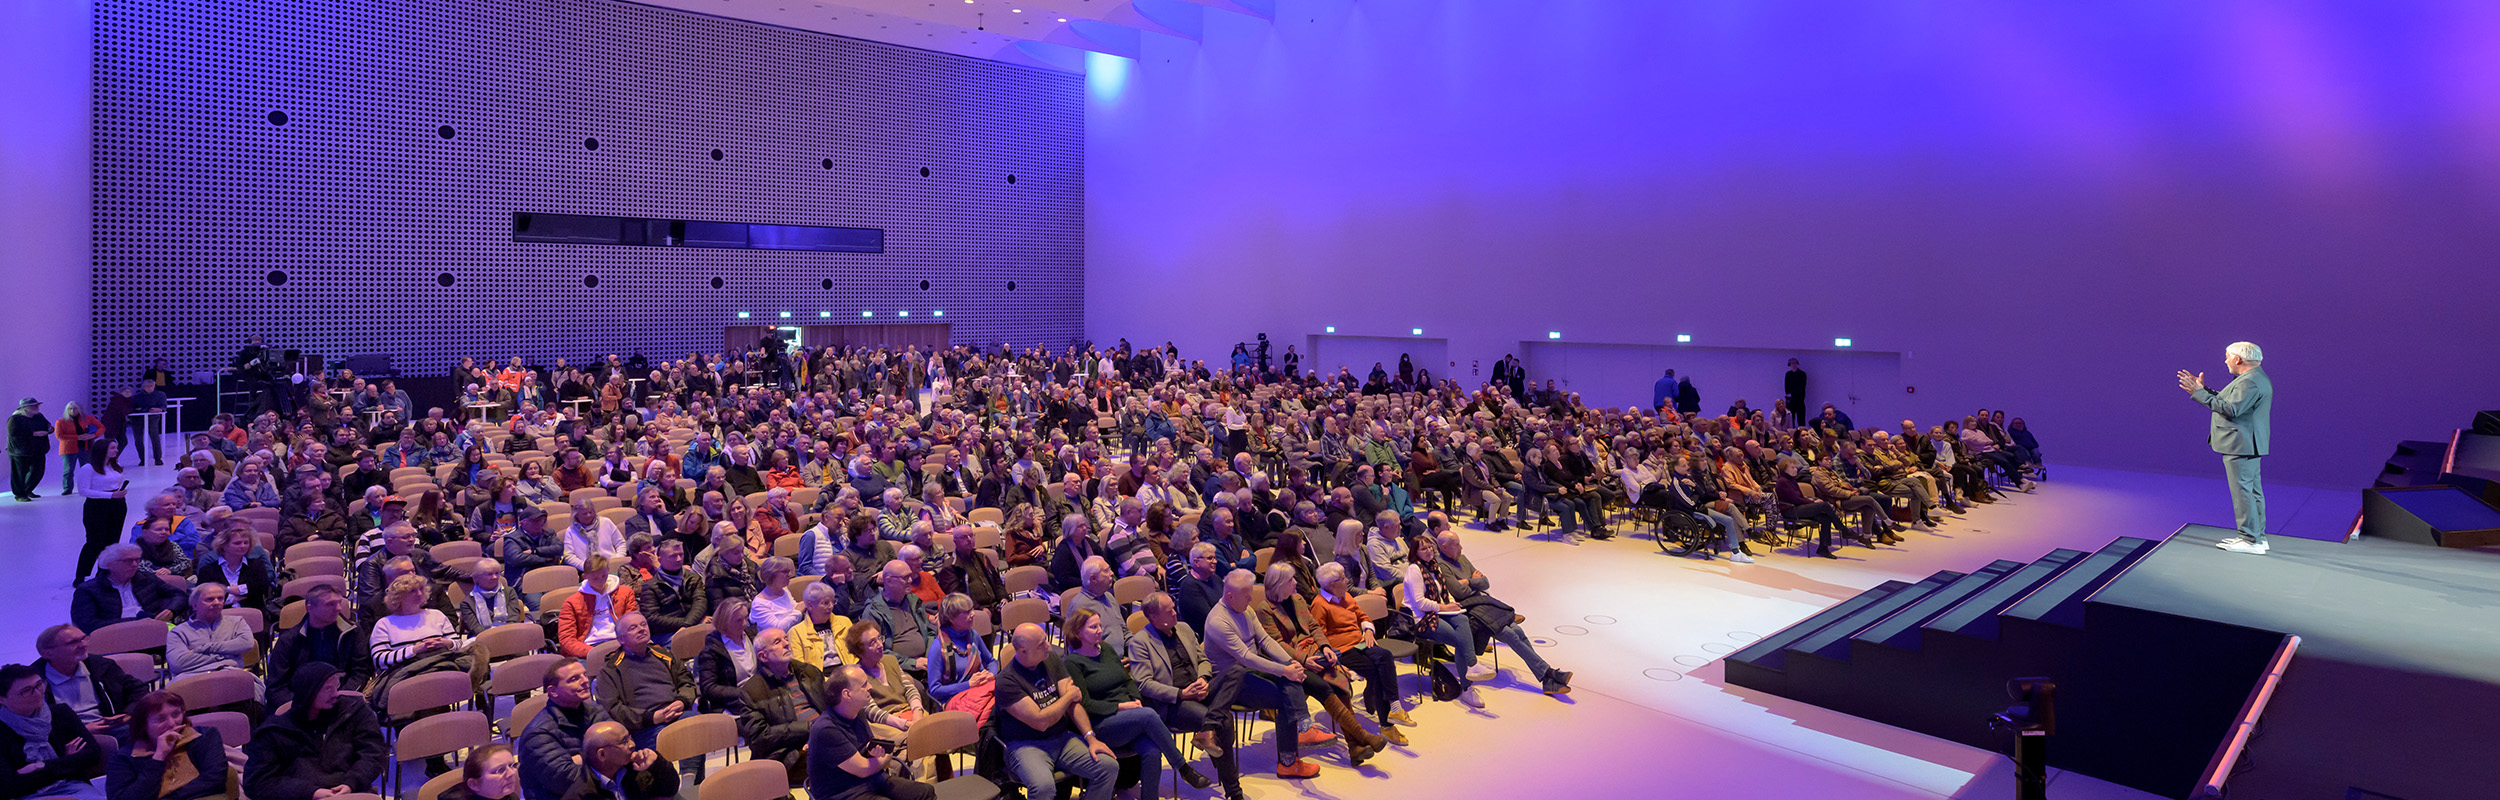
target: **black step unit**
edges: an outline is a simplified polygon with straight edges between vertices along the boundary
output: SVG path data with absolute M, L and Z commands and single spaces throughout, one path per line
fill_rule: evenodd
M 1998 635 L 2000 613 L 2061 573 L 2073 563 L 2090 555 L 2084 551 L 2060 548 L 2022 567 L 1978 593 L 1974 594 L 1922 626 L 1926 646 L 1935 648 L 1941 641 L 1965 640 L 1974 644 L 1993 643 Z
M 1730 654 L 1723 659 L 1728 683 L 1786 697 L 1786 650 L 1789 645 L 1911 584 L 1900 581 L 1886 581 L 1874 587 L 1758 640 Z
M 2093 593 L 2151 550 L 2157 543 L 2151 540 L 2122 536 L 2076 564 L 2001 613 L 2006 621 L 2023 620 L 2079 630 L 2083 625 L 2083 602 Z
M 1892 616 L 1939 589 L 1965 577 L 1964 573 L 1943 571 L 1894 592 L 1800 639 L 1787 648 L 1787 670 L 1789 678 L 1789 697 L 1855 714 L 1855 701 L 1880 688 L 1854 672 L 1849 660 L 1851 636 Z

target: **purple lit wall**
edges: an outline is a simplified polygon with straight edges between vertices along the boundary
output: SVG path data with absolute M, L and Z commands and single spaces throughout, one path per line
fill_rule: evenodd
M 85 356 L 90 341 L 89 272 L 89 3 L 79 0 L 45 1 L 0 3 L 0 83 L 0 171 L 0 217 L 7 231 L 0 247 L 0 283 L 10 300 L 0 318 L 0 341 L 8 353 L 0 358 L 0 396 L 12 410 L 21 396 L 42 398 L 46 414 L 57 419 L 66 400 L 90 400 Z
M 1169 340 L 1211 359 L 1259 331 L 1293 342 L 1333 324 L 1344 335 L 1445 335 L 1460 372 L 1559 330 L 1564 343 L 1671 344 L 1680 332 L 1707 346 L 1818 350 L 1849 336 L 1859 348 L 1900 352 L 1903 391 L 1882 406 L 1930 420 L 1986 405 L 2029 418 L 2053 462 L 2212 475 L 2203 415 L 2171 384 L 2174 369 L 2204 370 L 2219 385 L 2223 345 L 2240 338 L 2265 345 L 2279 393 L 2272 481 L 2328 487 L 2364 486 L 2397 439 L 2442 436 L 2478 408 L 2500 406 L 2500 316 L 2490 313 L 2500 278 L 2500 5 L 2481 2 L 2118 2 L 2083 4 L 1512 2 L 1481 0 L 1280 0 L 1275 21 L 1210 12 L 1201 44 L 1150 36 L 1143 58 L 1090 76 L 1087 325 L 1092 336 Z M 1668 358 L 1612 379 L 1574 374 L 1575 389 L 1645 392 Z

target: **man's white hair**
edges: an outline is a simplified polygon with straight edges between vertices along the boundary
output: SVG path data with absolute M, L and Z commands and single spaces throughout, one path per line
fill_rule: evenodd
M 2254 342 L 2240 341 L 2229 345 L 2226 349 L 2226 354 L 2239 357 L 2243 361 L 2251 363 L 2260 363 L 2263 359 L 2262 350 Z

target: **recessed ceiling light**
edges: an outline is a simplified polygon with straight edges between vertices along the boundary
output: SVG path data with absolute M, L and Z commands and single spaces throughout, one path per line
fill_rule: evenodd
M 1057 21 L 1063 23 L 1068 22 L 1068 18 L 1058 18 Z

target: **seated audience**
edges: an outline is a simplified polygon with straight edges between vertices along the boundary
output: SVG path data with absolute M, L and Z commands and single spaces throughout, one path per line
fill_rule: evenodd
M 258 727 L 244 750 L 246 762 L 242 788 L 254 800 L 322 800 L 340 794 L 369 791 L 386 767 L 389 750 L 382 736 L 378 718 L 361 696 L 343 691 L 338 669 L 324 662 L 310 662 L 295 671 L 291 688 L 293 703 L 285 713 L 274 715 Z
M 590 725 L 607 718 L 592 696 L 593 683 L 585 660 L 567 659 L 550 668 L 541 682 L 547 702 L 539 714 L 527 721 L 515 740 L 522 797 L 526 800 L 563 800 L 583 775 L 582 763 L 576 759 Z
M 231 764 L 218 729 L 193 727 L 186 713 L 185 701 L 173 692 L 159 691 L 142 696 L 133 706 L 126 733 L 129 744 L 108 756 L 106 767 L 106 796 L 111 800 L 195 800 L 224 795 Z
M 166 674 L 169 682 L 180 678 L 222 670 L 242 671 L 251 677 L 256 700 L 261 696 L 261 677 L 250 673 L 242 658 L 257 651 L 257 641 L 243 618 L 225 613 L 226 588 L 214 583 L 194 586 L 189 593 L 191 614 L 187 620 L 174 626 L 168 635 L 166 651 Z
M 153 573 L 142 569 L 140 548 L 135 544 L 117 543 L 103 549 L 98 558 L 97 576 L 80 584 L 74 593 L 71 614 L 72 623 L 84 630 L 93 631 L 115 623 L 148 618 L 169 622 L 175 619 L 185 600 L 183 593 L 173 589 Z
M 587 658 L 592 648 L 616 639 L 622 618 L 638 611 L 633 585 L 614 577 L 610 560 L 605 555 L 593 555 L 589 560 L 577 592 L 565 599 L 557 616 L 558 652 L 570 658 Z
M 105 748 L 76 713 L 49 695 L 45 678 L 38 666 L 10 664 L 0 670 L 0 727 L 0 798 L 64 797 L 85 800 L 104 800 L 106 793 L 90 782 L 101 769 Z
M 872 706 L 868 677 L 855 667 L 846 667 L 836 671 L 824 687 L 833 693 L 825 713 L 815 716 L 806 738 L 805 785 L 811 799 L 836 800 L 860 800 L 864 798 L 885 798 L 889 800 L 931 800 L 938 795 L 933 787 L 905 778 L 895 777 L 889 768 L 898 756 L 873 736 L 867 722 Z M 1089 788 L 1086 797 L 1096 796 Z
M 697 696 L 691 671 L 666 649 L 653 646 L 647 621 L 639 612 L 626 612 L 617 623 L 619 648 L 607 655 L 597 680 L 600 703 L 608 718 L 624 725 L 639 748 L 655 748 L 659 730 L 689 713 L 696 706 Z
M 90 733 L 109 736 L 122 729 L 135 702 L 148 691 L 147 684 L 130 675 L 109 657 L 89 654 L 85 632 L 73 625 L 59 624 L 47 628 L 37 636 L 36 647 L 43 676 L 54 701 L 70 708 L 86 726 Z
M 1005 662 L 997 680 L 996 707 L 992 717 L 997 737 L 1005 749 L 1010 774 L 1025 787 L 1055 787 L 1055 774 L 1063 772 L 1083 782 L 1082 800 L 1103 800 L 1111 795 L 1119 766 L 1108 745 L 1099 740 L 1085 711 L 1078 705 L 1079 693 L 1041 627 L 1027 622 L 1012 631 L 1014 656 Z

